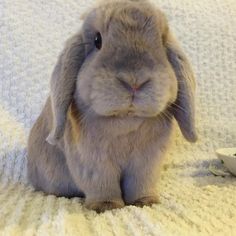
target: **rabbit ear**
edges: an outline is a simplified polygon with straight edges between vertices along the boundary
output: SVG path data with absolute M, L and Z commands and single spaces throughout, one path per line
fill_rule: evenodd
M 191 142 L 195 142 L 197 140 L 197 136 L 195 126 L 195 85 L 195 78 L 190 64 L 183 51 L 172 34 L 168 32 L 165 39 L 168 59 L 172 66 L 175 72 L 178 82 L 178 92 L 177 99 L 173 105 L 173 112 L 174 116 L 178 123 L 182 133 L 187 140 Z
M 50 94 L 52 111 L 53 117 L 53 126 L 51 131 L 46 140 L 49 144 L 55 145 L 59 139 L 63 136 L 64 132 L 67 113 L 70 104 L 72 100 L 75 87 L 76 79 L 80 68 L 84 60 L 85 56 L 85 50 L 82 38 L 82 35 L 78 34 L 72 37 L 67 41 L 64 49 L 59 58 L 52 74 L 50 85 L 51 90 Z

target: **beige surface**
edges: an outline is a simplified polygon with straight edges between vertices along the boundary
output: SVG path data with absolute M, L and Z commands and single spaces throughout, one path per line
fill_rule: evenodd
M 191 0 L 155 0 L 158 5 L 165 11 L 172 27 L 191 60 L 197 77 L 198 90 L 197 99 L 197 116 L 199 136 L 199 142 L 195 145 L 191 145 L 184 141 L 178 132 L 163 172 L 160 185 L 161 191 L 161 204 L 144 208 L 128 207 L 99 215 L 84 208 L 80 199 L 69 200 L 62 198 L 58 199 L 53 196 L 45 196 L 41 193 L 35 192 L 27 185 L 26 177 L 26 141 L 29 130 L 39 113 L 48 92 L 49 79 L 53 66 L 65 40 L 80 27 L 80 15 L 93 1 L 73 0 L 31 1 L 25 0 L 17 1 L 1 0 L 0 5 L 0 162 L 0 234 L 7 235 L 165 235 L 236 235 L 236 179 L 232 177 L 221 178 L 212 176 L 208 170 L 208 166 L 216 157 L 214 153 L 215 148 L 236 146 L 236 27 L 236 0 L 203 0 L 197 1 Z

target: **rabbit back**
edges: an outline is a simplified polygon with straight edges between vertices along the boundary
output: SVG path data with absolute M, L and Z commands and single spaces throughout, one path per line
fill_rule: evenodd
M 61 145 L 51 145 L 46 142 L 46 138 L 49 132 L 52 125 L 52 115 L 50 98 L 48 98 L 46 103 L 40 115 L 31 130 L 28 141 L 28 156 L 27 161 L 28 179 L 35 189 L 42 191 L 49 194 L 53 194 L 57 196 L 64 196 L 68 197 L 79 196 L 83 196 L 74 183 L 66 163 L 66 159 L 63 152 Z

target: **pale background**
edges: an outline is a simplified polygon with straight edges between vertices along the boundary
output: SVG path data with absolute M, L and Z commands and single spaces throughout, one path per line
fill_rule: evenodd
M 80 15 L 95 1 L 75 0 L 49 0 L 32 1 L 24 0 L 18 1 L 0 0 L 0 235 L 70 235 L 125 235 L 190 235 L 214 235 L 236 235 L 236 179 L 232 177 L 223 178 L 214 176 L 208 171 L 208 167 L 211 162 L 216 163 L 215 149 L 219 147 L 236 147 L 236 0 L 154 0 L 166 14 L 172 29 L 176 34 L 192 63 L 197 79 L 197 127 L 199 135 L 199 143 L 192 145 L 187 143 L 178 131 L 163 172 L 160 184 L 161 192 L 161 204 L 146 208 L 127 207 L 123 209 L 107 212 L 101 215 L 84 209 L 80 199 L 69 200 L 64 198 L 57 199 L 53 196 L 45 196 L 41 193 L 35 192 L 28 186 L 26 178 L 26 143 L 29 130 L 35 121 L 44 103 L 49 91 L 49 80 L 53 67 L 66 39 L 78 30 L 81 24 Z

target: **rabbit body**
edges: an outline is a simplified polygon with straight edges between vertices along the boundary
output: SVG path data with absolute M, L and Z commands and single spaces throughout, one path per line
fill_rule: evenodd
M 28 177 L 34 187 L 47 193 L 67 197 L 84 196 L 86 206 L 99 212 L 109 209 L 120 208 L 126 204 L 145 205 L 150 205 L 158 202 L 156 183 L 159 175 L 162 161 L 168 146 L 172 131 L 173 119 L 176 119 L 185 138 L 192 142 L 196 141 L 194 106 L 195 79 L 189 62 L 170 31 L 166 19 L 161 11 L 155 8 L 147 1 L 126 1 L 118 0 L 105 3 L 89 12 L 80 31 L 68 40 L 58 60 L 52 75 L 50 95 L 43 110 L 30 133 L 28 144 Z
M 161 162 L 167 149 L 172 129 L 172 123 L 171 119 L 157 118 L 146 119 L 129 117 L 121 118 L 98 117 L 90 115 L 89 119 L 84 120 L 84 125 L 77 121 L 77 108 L 75 103 L 73 102 L 68 112 L 68 120 L 66 126 L 64 138 L 54 147 L 46 142 L 46 138 L 51 129 L 52 112 L 49 98 L 40 116 L 32 129 L 29 139 L 29 157 L 28 162 L 29 178 L 37 190 L 41 190 L 49 194 L 53 194 L 58 196 L 75 197 L 81 197 L 86 196 L 86 204 L 89 208 L 90 204 L 96 210 L 108 202 L 112 203 L 112 208 L 116 207 L 120 207 L 126 204 L 140 204 L 141 199 L 145 199 L 145 204 L 149 204 L 158 202 L 156 183 L 160 172 Z M 32 155 L 40 152 L 40 156 Z M 100 206 L 93 206 L 96 202 Z M 43 146 L 42 150 L 37 149 Z

